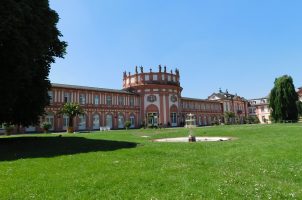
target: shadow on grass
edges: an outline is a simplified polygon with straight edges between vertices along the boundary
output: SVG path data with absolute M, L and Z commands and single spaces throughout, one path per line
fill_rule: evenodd
M 28 158 L 37 158 L 52 157 L 64 155 L 71 155 L 75 154 L 92 152 L 103 151 L 113 151 L 121 149 L 130 148 L 135 148 L 137 145 L 137 143 L 125 142 L 119 141 L 99 140 L 89 139 L 81 137 L 17 137 L 15 138 L 0 138 L 0 161 L 9 161 Z

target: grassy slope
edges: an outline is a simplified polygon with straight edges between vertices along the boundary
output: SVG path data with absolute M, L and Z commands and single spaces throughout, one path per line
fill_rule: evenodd
M 184 129 L 150 130 L 113 131 L 109 133 L 100 133 L 65 136 L 61 138 L 48 135 L 41 135 L 46 141 L 30 142 L 0 139 L 0 199 L 258 199 L 302 199 L 302 154 L 301 150 L 302 138 L 302 127 L 298 125 L 255 125 L 251 126 L 230 126 L 203 128 L 196 129 L 194 133 L 201 136 L 230 136 L 238 138 L 230 142 L 204 143 L 152 143 L 149 139 L 180 136 L 187 136 L 188 131 Z M 151 138 L 140 137 L 146 135 Z

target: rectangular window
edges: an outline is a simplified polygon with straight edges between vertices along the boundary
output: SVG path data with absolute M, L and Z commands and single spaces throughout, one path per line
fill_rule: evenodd
M 69 125 L 69 117 L 67 115 L 63 115 L 63 130 L 67 130 L 67 129 Z
M 165 80 L 165 76 L 166 75 L 162 74 L 162 80 Z
M 48 91 L 49 101 L 51 103 L 53 103 L 53 92 L 52 91 Z
M 79 103 L 82 104 L 86 104 L 86 95 L 84 94 L 80 94 L 79 99 Z
M 136 80 L 135 77 L 132 77 L 131 79 L 131 83 L 135 83 Z
M 130 106 L 134 106 L 134 97 L 130 97 Z
M 99 104 L 99 97 L 100 96 L 96 95 L 94 97 L 94 104 L 97 105 Z
M 261 112 L 264 112 L 264 106 L 261 106 Z
M 64 103 L 68 103 L 71 102 L 71 93 L 65 92 L 64 95 Z
M 168 81 L 171 81 L 171 77 L 172 76 L 168 75 Z
M 119 96 L 118 99 L 118 105 L 123 106 L 124 104 L 124 97 L 123 96 Z
M 158 75 L 153 75 L 153 80 L 156 81 L 158 80 Z
M 106 104 L 108 105 L 112 105 L 112 96 L 106 96 Z
M 149 75 L 145 75 L 145 81 L 149 81 L 150 78 Z

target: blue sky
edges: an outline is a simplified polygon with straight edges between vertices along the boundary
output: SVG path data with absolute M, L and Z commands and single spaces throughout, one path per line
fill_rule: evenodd
M 302 1 L 296 0 L 155 0 L 50 0 L 50 6 L 59 13 L 60 19 L 58 27 L 64 36 L 62 39 L 69 43 L 65 59 L 58 59 L 52 66 L 50 77 L 51 82 L 117 89 L 122 89 L 122 75 L 124 70 L 133 72 L 136 65 L 142 65 L 148 70 L 151 66 L 156 71 L 159 64 L 165 65 L 170 69 L 180 68 L 181 85 L 184 89 L 181 96 L 200 98 L 205 98 L 220 88 L 227 89 L 231 92 L 247 98 L 256 98 L 266 96 L 272 88 L 276 77 L 286 74 L 293 76 L 295 87 L 302 87 L 302 11 Z

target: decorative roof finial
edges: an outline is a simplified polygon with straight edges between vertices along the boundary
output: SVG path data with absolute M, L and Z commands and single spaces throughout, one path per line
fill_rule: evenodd
M 179 71 L 177 67 L 175 70 L 175 73 L 178 77 L 179 75 Z
M 150 73 L 152 73 L 152 68 L 150 68 Z

